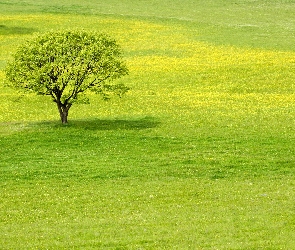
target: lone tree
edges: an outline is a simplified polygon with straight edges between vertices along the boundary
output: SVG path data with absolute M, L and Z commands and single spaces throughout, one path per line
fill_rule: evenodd
M 115 40 L 111 39 L 107 35 L 90 32 L 80 31 L 68 31 L 66 32 L 51 32 L 40 35 L 34 39 L 25 43 L 18 48 L 13 61 L 9 63 L 6 68 L 6 77 L 9 86 L 16 88 L 34 92 L 38 94 L 51 96 L 53 100 L 57 105 L 62 123 L 64 124 L 68 122 L 68 113 L 70 108 L 74 103 L 79 101 L 87 102 L 88 100 L 84 91 L 89 90 L 102 95 L 104 99 L 108 99 L 112 93 L 121 96 L 129 89 L 122 84 L 113 84 L 112 80 L 128 74 L 128 70 L 125 64 L 122 60 L 121 51 Z

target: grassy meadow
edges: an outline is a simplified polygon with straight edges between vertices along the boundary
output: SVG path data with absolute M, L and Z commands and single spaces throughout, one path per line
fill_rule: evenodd
M 0 0 L 0 249 L 294 249 L 295 243 L 295 9 L 295 2 L 291 0 L 182 0 L 122 1 L 34 0 Z M 105 32 L 116 39 L 121 46 L 130 71 L 129 75 L 119 80 L 132 89 L 121 99 L 115 99 L 105 102 L 98 96 L 90 95 L 90 105 L 75 104 L 70 110 L 68 126 L 60 125 L 57 108 L 48 97 L 20 93 L 4 86 L 4 69 L 19 44 L 29 39 L 38 31 L 81 29 Z

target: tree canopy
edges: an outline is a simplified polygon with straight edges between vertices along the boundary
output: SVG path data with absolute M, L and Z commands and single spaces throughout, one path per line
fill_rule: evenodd
M 14 60 L 7 65 L 6 70 L 6 77 L 9 86 L 43 95 L 49 95 L 57 105 L 62 123 L 67 123 L 68 111 L 73 104 L 78 101 L 88 101 L 84 91 L 89 90 L 102 95 L 104 99 L 109 99 L 111 94 L 122 96 L 128 89 L 124 84 L 114 84 L 112 80 L 116 79 L 128 74 L 128 70 L 122 58 L 121 50 L 116 41 L 105 34 L 82 31 L 67 31 L 65 32 L 49 32 L 44 34 L 38 35 L 33 39 L 19 46 L 14 56 Z

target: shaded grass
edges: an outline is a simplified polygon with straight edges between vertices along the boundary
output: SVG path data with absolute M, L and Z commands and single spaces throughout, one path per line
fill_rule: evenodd
M 19 27 L 15 26 L 17 27 L 8 27 L 5 25 L 0 25 L 0 35 L 11 35 L 15 34 L 19 35 L 24 34 L 29 34 L 37 31 L 35 31 L 35 30 L 31 28 Z
M 217 179 L 236 177 L 243 178 L 270 176 L 277 178 L 292 176 L 295 161 L 294 156 L 294 139 L 276 135 L 263 136 L 249 135 L 229 136 L 230 131 L 223 130 L 223 135 L 201 134 L 187 138 L 154 135 L 151 130 L 160 124 L 152 119 L 145 118 L 141 120 L 113 120 L 82 122 L 77 121 L 67 127 L 47 124 L 29 127 L 22 132 L 18 132 L 1 138 L 2 172 L 2 180 L 9 179 L 31 180 L 81 178 L 85 180 L 95 178 L 101 179 L 116 178 L 161 178 L 168 177 L 179 178 L 186 177 Z

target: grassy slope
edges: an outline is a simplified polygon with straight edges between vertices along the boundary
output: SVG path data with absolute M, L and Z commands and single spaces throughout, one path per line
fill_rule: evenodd
M 122 80 L 133 88 L 122 101 L 114 100 L 107 104 L 92 96 L 92 104 L 73 107 L 70 114 L 71 124 L 65 128 L 56 122 L 57 112 L 51 102 L 44 97 L 25 96 L 21 97 L 11 90 L 1 88 L 0 128 L 1 160 L 0 244 L 3 249 L 59 248 L 161 249 L 165 248 L 202 249 L 290 249 L 294 244 L 294 87 L 294 66 L 293 32 L 295 28 L 291 1 L 200 1 L 196 4 L 188 1 L 154 1 L 148 5 L 143 1 L 110 1 L 106 3 L 71 1 L 0 1 L 0 35 L 0 68 L 4 66 L 15 46 L 36 31 L 43 32 L 50 29 L 65 29 L 80 27 L 105 31 L 117 38 L 124 48 L 131 72 L 130 76 Z
M 193 28 L 197 28 L 197 32 L 200 32 L 199 27 L 202 27 L 203 36 L 200 38 L 213 43 L 242 45 L 258 47 L 294 50 L 294 35 L 293 37 L 295 23 L 293 16 L 294 2 L 289 0 L 279 1 L 274 0 L 270 1 L 255 1 L 251 0 L 227 1 L 208 1 L 202 0 L 194 1 L 188 0 L 182 1 L 174 0 L 174 2 L 153 0 L 148 3 L 144 1 L 130 1 L 126 0 L 119 3 L 115 0 L 105 2 L 92 0 L 84 1 L 83 4 L 79 0 L 69 1 L 43 1 L 45 0 L 23 2 L 16 0 L 10 1 L 1 1 L 2 12 L 7 13 L 38 13 L 42 12 L 57 13 L 82 13 L 87 15 L 92 14 L 101 14 L 114 15 L 144 18 L 155 18 L 165 20 L 170 19 L 186 21 L 193 24 Z

